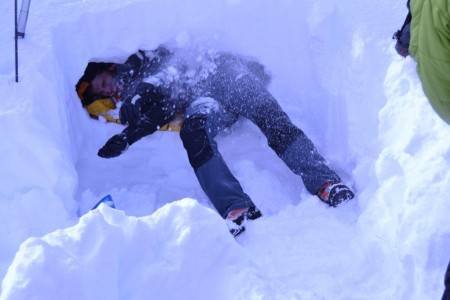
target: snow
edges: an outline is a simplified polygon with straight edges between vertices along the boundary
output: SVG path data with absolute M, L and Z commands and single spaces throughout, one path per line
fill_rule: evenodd
M 450 129 L 433 111 L 424 95 L 411 58 L 403 59 L 394 52 L 392 33 L 400 27 L 406 14 L 405 1 L 308 0 L 304 1 L 220 0 L 213 1 L 141 0 L 42 0 L 31 3 L 25 38 L 19 40 L 19 84 L 14 81 L 14 6 L 12 1 L 1 2 L 0 37 L 2 59 L 0 63 L 0 120 L 2 145 L 0 149 L 0 257 L 1 299 L 419 299 L 437 299 L 442 295 L 444 273 L 449 259 L 450 235 L 448 192 L 450 185 Z M 108 138 L 122 129 L 120 125 L 91 120 L 82 109 L 73 89 L 88 61 L 121 61 L 138 49 L 153 49 L 161 43 L 227 50 L 257 58 L 271 71 L 273 78 L 270 90 L 294 122 L 304 130 L 330 164 L 357 193 L 356 199 L 337 208 L 328 207 L 306 191 L 299 177 L 293 174 L 272 151 L 256 126 L 243 120 L 217 138 L 222 154 L 246 191 L 263 212 L 264 217 L 249 224 L 246 232 L 235 239 L 228 232 L 225 223 L 214 210 L 197 182 L 177 133 L 158 132 L 132 145 L 124 155 L 113 159 L 101 159 L 95 154 Z M 106 194 L 112 195 L 117 209 L 102 206 L 93 212 L 89 209 Z

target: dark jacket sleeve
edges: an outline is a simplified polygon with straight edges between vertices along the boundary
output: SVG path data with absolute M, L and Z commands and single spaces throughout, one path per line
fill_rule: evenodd
M 128 81 L 132 81 L 134 80 L 141 79 L 152 74 L 154 74 L 161 70 L 162 66 L 172 57 L 172 52 L 165 48 L 161 46 L 156 49 L 149 51 L 140 50 L 128 58 L 125 63 L 120 66 L 120 73 L 125 75 Z
M 162 126 L 168 123 L 179 110 L 176 102 L 166 93 L 161 88 L 148 83 L 141 83 L 136 92 L 125 99 L 123 105 L 131 104 L 136 106 L 139 113 L 137 120 L 125 128 L 122 132 L 125 136 L 128 143 L 130 145 L 145 136 L 153 133 L 159 129 Z

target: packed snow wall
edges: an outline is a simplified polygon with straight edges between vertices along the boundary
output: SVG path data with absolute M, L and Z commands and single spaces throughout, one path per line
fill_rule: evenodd
M 41 235 L 77 221 L 77 201 L 74 197 L 77 186 L 76 160 L 83 147 L 86 114 L 79 104 L 74 88 L 87 62 L 99 60 L 120 61 L 138 49 L 151 49 L 162 43 L 174 43 L 179 46 L 195 43 L 208 47 L 236 52 L 258 58 L 274 74 L 271 91 L 295 122 L 314 139 L 319 149 L 329 155 L 331 160 L 367 164 L 358 160 L 368 143 L 377 130 L 377 109 L 384 101 L 382 91 L 373 89 L 369 94 L 366 90 L 375 84 L 358 77 L 358 82 L 353 83 L 353 69 L 360 69 L 363 74 L 371 72 L 372 80 L 383 81 L 383 68 L 373 69 L 365 58 L 387 60 L 383 54 L 389 41 L 383 37 L 374 37 L 368 33 L 374 26 L 365 24 L 366 15 L 357 15 L 351 20 L 346 17 L 348 7 L 357 11 L 359 6 L 376 6 L 376 4 L 358 4 L 335 1 L 251 1 L 225 0 L 205 3 L 199 0 L 181 1 L 100 1 L 93 2 L 75 1 L 48 1 L 31 4 L 26 37 L 20 41 L 20 84 L 15 84 L 10 80 L 1 83 L 5 100 L 2 104 L 2 125 L 5 143 L 2 149 L 10 158 L 3 170 L 5 181 L 1 204 L 6 226 L 2 227 L 3 236 L 11 236 L 0 245 L 7 254 L 0 272 L 4 273 L 19 244 L 30 235 Z M 2 64 L 2 75 L 12 78 L 13 58 Z M 11 30 L 2 35 L 5 45 L 13 45 L 8 40 L 12 35 Z M 38 226 L 31 221 L 46 218 L 48 226 Z M 361 120 L 365 121 L 364 135 L 357 125 Z M 369 106 L 374 107 L 370 114 L 368 109 L 357 109 Z M 8 6 L 6 12 L 12 14 L 13 8 Z M 354 87 L 358 93 L 348 90 L 348 86 Z

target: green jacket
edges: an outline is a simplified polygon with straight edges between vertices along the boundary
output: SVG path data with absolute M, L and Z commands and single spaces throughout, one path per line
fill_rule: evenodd
M 450 124 L 450 19 L 450 0 L 411 0 L 410 4 L 410 8 L 412 16 L 411 31 L 411 37 L 409 50 L 412 56 L 417 63 L 417 68 L 418 74 L 421 80 L 423 89 L 433 108 L 444 121 Z

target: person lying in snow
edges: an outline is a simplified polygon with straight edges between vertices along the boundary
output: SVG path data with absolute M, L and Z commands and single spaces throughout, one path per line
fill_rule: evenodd
M 410 11 L 407 16 L 401 30 L 397 31 L 394 37 L 398 40 L 396 44 L 396 49 L 399 54 L 405 57 L 409 55 L 417 62 L 417 70 L 424 92 L 428 99 L 432 107 L 436 112 L 446 123 L 450 124 L 450 18 L 450 2 L 447 0 L 437 0 L 433 1 L 425 0 L 408 0 L 407 6 Z
M 230 171 L 220 153 L 214 137 L 223 129 L 235 123 L 239 117 L 244 117 L 256 124 L 267 138 L 269 145 L 294 173 L 300 175 L 308 191 L 326 203 L 334 207 L 354 197 L 354 193 L 345 185 L 341 183 L 340 177 L 331 169 L 304 132 L 294 125 L 267 89 L 270 79 L 263 65 L 255 61 L 236 55 L 211 51 L 192 57 L 180 50 L 168 50 L 164 46 L 152 51 L 140 51 L 133 55 L 123 64 L 97 64 L 97 69 L 89 66 L 77 86 L 77 92 L 81 99 L 114 98 L 120 97 L 123 102 L 119 112 L 120 123 L 128 125 L 122 132 L 111 137 L 97 154 L 105 159 L 118 156 L 125 152 L 128 147 L 143 137 L 151 134 L 170 121 L 180 112 L 185 117 L 179 133 L 187 153 L 189 161 L 202 188 L 221 216 L 226 219 L 231 233 L 235 236 L 245 230 L 244 223 L 248 220 L 259 218 L 262 214 Z

